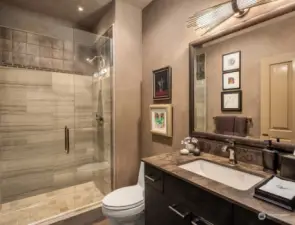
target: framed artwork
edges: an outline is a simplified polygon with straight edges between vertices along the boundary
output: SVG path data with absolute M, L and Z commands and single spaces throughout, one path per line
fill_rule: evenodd
M 205 78 L 205 54 L 201 54 L 196 56 L 196 79 L 199 80 L 204 80 Z
M 151 133 L 165 136 L 170 137 L 172 137 L 172 105 L 170 104 L 160 104 L 156 105 L 150 105 L 150 113 L 151 129 Z
M 242 111 L 242 91 L 240 90 L 236 90 L 238 91 L 232 91 L 222 92 L 221 95 L 221 110 L 224 111 Z
M 171 74 L 172 70 L 171 67 L 167 67 L 163 68 L 153 71 L 153 99 L 156 100 L 166 100 L 171 99 Z
M 240 72 L 239 70 L 231 72 L 223 73 L 222 82 L 222 86 L 223 90 L 229 90 L 236 89 L 240 89 Z
M 229 53 L 222 56 L 223 72 L 226 72 L 235 70 L 239 70 L 241 66 L 241 51 L 236 51 L 238 52 Z

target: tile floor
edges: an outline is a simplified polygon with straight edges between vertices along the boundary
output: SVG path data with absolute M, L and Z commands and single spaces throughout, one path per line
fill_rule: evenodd
M 108 221 L 106 220 L 92 224 L 93 225 L 109 225 Z
M 100 203 L 104 196 L 97 188 L 93 181 L 86 183 L 70 187 L 47 193 L 7 203 L 1 205 L 0 212 L 0 225 L 25 225 L 48 218 L 52 217 L 70 210 L 76 210 L 84 206 L 94 203 Z

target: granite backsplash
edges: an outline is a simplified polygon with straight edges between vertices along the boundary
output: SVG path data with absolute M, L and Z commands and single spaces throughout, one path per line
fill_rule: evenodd
M 261 149 L 252 147 L 246 147 L 236 146 L 237 151 L 237 155 L 238 161 L 242 161 L 243 162 L 257 165 L 262 166 L 262 154 Z M 224 142 L 214 141 L 212 140 L 202 139 L 198 138 L 202 151 L 219 156 L 228 158 L 229 157 L 229 153 L 227 152 L 223 153 L 221 149 L 225 144 Z

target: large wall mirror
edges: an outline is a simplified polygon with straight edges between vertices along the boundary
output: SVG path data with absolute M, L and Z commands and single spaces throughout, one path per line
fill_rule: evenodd
M 285 143 L 295 143 L 295 32 L 294 27 L 295 15 L 289 14 L 288 16 L 280 17 L 255 26 L 203 44 L 192 44 L 190 49 L 190 129 L 192 134 L 198 134 L 202 133 L 226 135 L 262 140 L 271 139 Z

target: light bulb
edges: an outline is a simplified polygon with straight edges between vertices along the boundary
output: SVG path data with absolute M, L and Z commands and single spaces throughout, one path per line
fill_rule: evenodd
M 81 6 L 78 6 L 78 10 L 79 12 L 83 12 L 84 10 L 85 9 Z

